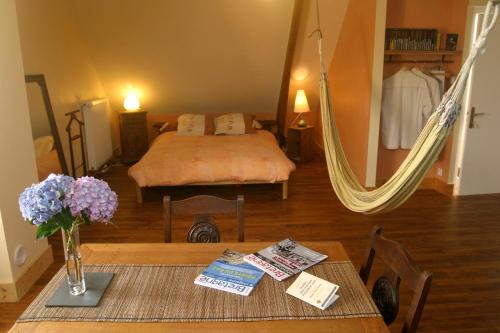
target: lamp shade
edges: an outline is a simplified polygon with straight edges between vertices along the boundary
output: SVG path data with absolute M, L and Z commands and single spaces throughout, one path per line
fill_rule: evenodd
M 301 89 L 302 90 L 297 90 L 295 101 L 294 112 L 297 113 L 302 113 L 309 112 L 310 110 L 305 92 L 305 91 Z
M 128 94 L 125 99 L 123 104 L 125 109 L 128 111 L 136 111 L 140 109 L 140 103 L 139 99 L 137 95 L 133 93 Z

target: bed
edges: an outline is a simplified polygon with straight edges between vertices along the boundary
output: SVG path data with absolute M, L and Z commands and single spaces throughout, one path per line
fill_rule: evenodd
M 295 165 L 290 161 L 279 147 L 273 134 L 265 130 L 259 130 L 252 134 L 231 135 L 180 136 L 173 132 L 166 132 L 157 137 L 148 151 L 141 160 L 128 169 L 128 173 L 135 181 L 137 185 L 137 201 L 142 203 L 142 196 L 144 188 L 162 186 L 203 185 L 246 184 L 258 184 L 281 183 L 283 200 L 287 198 L 288 181 L 290 173 L 295 169 Z

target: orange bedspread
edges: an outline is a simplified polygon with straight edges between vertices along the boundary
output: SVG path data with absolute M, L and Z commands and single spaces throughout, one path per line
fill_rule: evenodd
M 178 136 L 173 132 L 164 133 L 157 138 L 143 158 L 129 169 L 128 173 L 140 187 L 181 185 L 199 183 L 230 182 L 275 182 L 288 180 L 290 172 L 294 170 L 295 166 L 285 155 L 270 132 L 260 130 L 256 133 L 237 136 Z

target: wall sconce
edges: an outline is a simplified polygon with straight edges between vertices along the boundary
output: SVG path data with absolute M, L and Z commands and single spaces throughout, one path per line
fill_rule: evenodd
M 140 109 L 140 102 L 138 96 L 134 93 L 129 93 L 124 100 L 123 105 L 126 111 L 136 111 Z
M 305 67 L 299 67 L 293 71 L 292 78 L 296 81 L 304 81 L 309 75 L 309 70 Z
M 310 112 L 310 110 L 305 92 L 304 90 L 300 89 L 301 90 L 297 90 L 296 95 L 294 108 L 294 112 L 299 114 L 298 115 L 294 121 L 294 123 L 297 119 L 301 118 L 297 124 L 298 127 L 305 127 L 308 125 L 302 117 L 304 113 L 309 112 Z

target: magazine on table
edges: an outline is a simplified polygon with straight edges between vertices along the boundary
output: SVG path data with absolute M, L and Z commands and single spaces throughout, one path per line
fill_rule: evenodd
M 223 252 L 222 257 L 216 260 L 205 269 L 194 281 L 195 284 L 244 296 L 248 296 L 261 279 L 265 273 L 254 266 L 244 262 L 243 257 L 246 255 L 241 253 L 227 249 Z
M 245 261 L 261 269 L 277 280 L 281 281 L 306 269 L 324 260 L 327 256 L 312 250 L 303 246 L 292 239 L 289 238 L 257 252 L 244 257 Z

